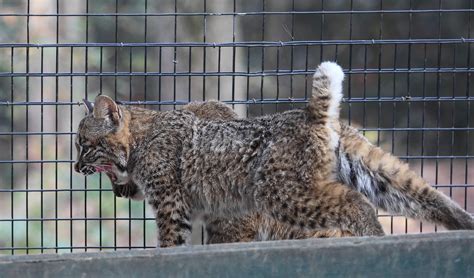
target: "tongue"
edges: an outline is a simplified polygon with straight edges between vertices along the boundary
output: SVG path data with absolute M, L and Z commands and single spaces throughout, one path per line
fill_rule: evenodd
M 103 165 L 101 166 L 96 166 L 95 168 L 97 172 L 106 172 L 110 170 L 111 168 L 111 166 L 109 165 Z

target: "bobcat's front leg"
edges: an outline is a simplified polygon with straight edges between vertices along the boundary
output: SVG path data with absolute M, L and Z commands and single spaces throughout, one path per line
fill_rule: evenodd
M 170 185 L 162 185 L 147 198 L 155 213 L 155 217 L 159 231 L 159 247 L 170 247 L 184 244 L 190 237 L 191 232 L 190 215 L 190 209 L 188 203 L 187 198 L 176 184 Z
M 136 169 L 140 169 L 135 172 L 134 179 L 144 185 L 143 189 L 147 201 L 151 206 L 154 212 L 159 234 L 158 242 L 160 247 L 170 247 L 184 244 L 190 238 L 191 230 L 190 217 L 191 213 L 190 202 L 190 196 L 180 183 L 178 167 L 176 161 L 166 161 L 164 158 L 168 155 L 163 151 L 160 153 L 156 151 L 150 151 L 146 157 L 142 159 L 143 166 L 139 165 Z

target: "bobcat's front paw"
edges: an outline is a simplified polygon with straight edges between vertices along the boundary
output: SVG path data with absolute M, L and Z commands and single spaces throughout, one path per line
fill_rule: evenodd
M 170 238 L 162 240 L 159 241 L 159 246 L 160 248 L 177 247 L 181 247 L 186 246 L 186 242 L 182 236 L 180 235 L 176 237 L 178 238 Z
M 171 242 L 167 242 L 169 241 L 165 242 L 160 242 L 159 245 L 160 248 L 163 248 L 176 247 L 177 245 Z
M 135 200 L 140 201 L 144 199 L 144 195 L 142 191 L 134 184 L 130 182 L 129 183 L 123 184 L 116 184 L 112 183 L 112 188 L 115 195 L 114 196 L 127 198 Z

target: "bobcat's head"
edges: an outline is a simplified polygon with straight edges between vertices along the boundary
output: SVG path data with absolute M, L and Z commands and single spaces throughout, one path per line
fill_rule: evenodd
M 119 177 L 126 177 L 127 166 L 130 149 L 130 132 L 128 126 L 129 117 L 124 113 L 123 108 L 119 107 L 112 99 L 106 96 L 98 96 L 95 100 L 94 105 L 86 101 L 85 102 L 89 114 L 80 122 L 76 137 L 77 159 L 74 167 L 76 171 L 85 175 L 89 175 L 98 172 L 104 172 L 108 175 L 112 182 L 118 182 Z

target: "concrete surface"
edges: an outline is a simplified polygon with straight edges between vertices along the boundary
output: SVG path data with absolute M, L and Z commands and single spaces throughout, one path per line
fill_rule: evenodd
M 6 256 L 0 257 L 0 277 L 177 277 L 360 277 L 474 277 L 474 231 L 460 231 L 434 234 L 405 235 L 374 238 L 315 239 L 294 241 L 282 241 L 183 247 L 164 249 L 52 255 Z

